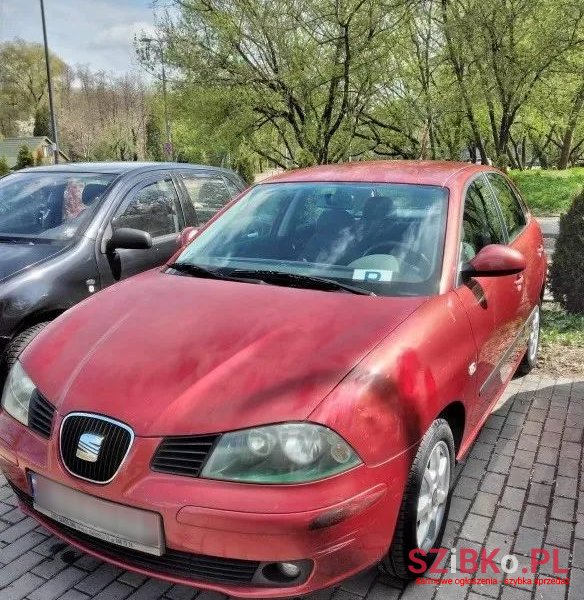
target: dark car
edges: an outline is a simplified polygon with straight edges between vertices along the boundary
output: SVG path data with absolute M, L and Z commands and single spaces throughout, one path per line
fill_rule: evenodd
M 200 227 L 246 186 L 241 178 L 231 171 L 212 167 L 172 163 L 76 163 L 22 170 L 0 180 L 0 382 L 4 377 L 7 369 L 36 334 L 50 321 L 72 306 L 99 290 L 121 279 L 162 264 L 177 251 L 180 232 L 186 227 Z

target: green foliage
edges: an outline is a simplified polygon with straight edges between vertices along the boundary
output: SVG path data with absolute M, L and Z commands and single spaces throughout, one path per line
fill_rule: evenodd
M 48 106 L 43 104 L 36 110 L 35 114 L 33 132 L 33 136 L 43 136 L 52 139 L 52 131 L 50 113 Z
M 384 84 L 391 69 L 385 69 L 386 45 L 406 10 L 406 0 L 348 0 L 341 4 L 332 0 L 306 0 L 300 4 L 282 0 L 227 0 L 193 0 L 181 3 L 176 23 L 167 23 L 165 33 L 169 48 L 166 54 L 171 63 L 184 74 L 184 95 L 193 91 L 200 101 L 208 89 L 219 104 L 204 106 L 204 112 L 217 114 L 222 110 L 229 115 L 229 128 L 238 129 L 239 139 L 245 139 L 256 154 L 283 167 L 317 164 L 347 159 L 378 145 L 365 122 L 362 131 L 356 132 L 356 116 L 368 114 L 378 100 L 377 90 Z
M 173 121 L 177 129 L 176 146 L 181 155 L 225 163 L 243 144 L 256 155 L 256 165 L 288 167 L 373 158 L 443 158 L 455 160 L 474 155 L 505 168 L 523 169 L 539 164 L 543 166 L 574 165 L 584 160 L 584 90 L 582 68 L 584 61 L 584 10 L 573 0 L 538 0 L 531 2 L 426 0 L 414 3 L 405 0 L 305 0 L 300 3 L 286 0 L 181 0 L 174 15 L 161 24 L 159 37 L 164 43 L 164 54 L 173 71 Z M 144 65 L 155 70 L 159 54 L 138 50 Z
M 42 44 L 25 42 L 19 38 L 13 41 L 5 42 L 0 44 L 0 106 L 0 134 L 9 135 L 15 135 L 17 131 L 16 120 L 27 120 L 35 115 L 42 106 L 46 104 L 48 92 L 44 49 Z M 52 75 L 54 80 L 55 89 L 57 90 L 67 71 L 67 65 L 56 56 L 51 54 L 50 59 Z
M 532 211 L 537 215 L 551 215 L 563 213 L 568 209 L 575 194 L 584 187 L 584 168 L 574 168 L 562 171 L 537 169 L 522 171 L 511 171 L 510 176 L 521 192 Z
M 542 343 L 546 345 L 554 345 L 584 348 L 584 314 L 568 314 L 555 303 L 544 303 L 542 313 L 542 328 L 541 333 L 542 339 Z
M 163 139 L 162 128 L 159 117 L 153 113 L 154 112 L 150 113 L 146 122 L 146 138 L 145 142 L 146 148 L 146 157 L 151 160 L 156 161 L 164 161 Z
M 15 170 L 21 169 L 34 166 L 34 158 L 32 153 L 30 149 L 27 145 L 22 145 L 18 152 Z
M 584 314 L 584 188 L 580 193 L 576 195 L 567 213 L 560 218 L 560 233 L 557 241 L 550 273 L 550 287 L 555 300 L 570 314 Z
M 242 178 L 247 184 L 251 184 L 254 182 L 255 174 L 255 165 L 253 159 L 249 156 L 242 155 L 237 158 L 231 166 Z
M 4 156 L 0 156 L 0 177 L 7 175 L 10 171 L 6 158 Z

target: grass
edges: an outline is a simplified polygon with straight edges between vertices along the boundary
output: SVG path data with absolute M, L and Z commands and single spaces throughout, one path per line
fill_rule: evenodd
M 542 323 L 541 340 L 543 344 L 561 346 L 580 347 L 584 350 L 584 314 L 578 315 L 571 315 L 562 310 L 556 303 L 544 303 L 542 313 Z
M 523 171 L 512 170 L 509 174 L 511 178 L 517 186 L 534 214 L 540 216 L 561 214 L 567 210 L 575 194 L 584 187 L 584 167 L 579 167 L 560 171 L 535 169 Z
M 540 358 L 537 364 L 542 370 L 553 376 L 568 377 L 574 377 L 579 380 L 584 379 L 584 315 L 571 315 L 562 310 L 557 304 L 544 302 L 542 309 L 542 320 Z

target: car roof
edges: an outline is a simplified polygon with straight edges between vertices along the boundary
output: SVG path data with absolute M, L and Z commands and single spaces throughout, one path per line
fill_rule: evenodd
M 18 172 L 53 172 L 118 174 L 122 175 L 130 173 L 137 174 L 135 173 L 168 169 L 197 170 L 208 170 L 226 173 L 231 173 L 228 169 L 212 166 L 186 163 L 168 162 L 123 162 L 90 162 L 62 163 L 55 165 L 42 166 L 24 169 Z
M 487 167 L 464 162 L 444 161 L 389 160 L 353 162 L 339 164 L 323 165 L 284 172 L 263 180 L 260 184 L 290 182 L 361 182 L 394 183 L 433 185 L 447 187 L 452 180 L 462 178 L 466 179 L 475 173 L 494 169 Z

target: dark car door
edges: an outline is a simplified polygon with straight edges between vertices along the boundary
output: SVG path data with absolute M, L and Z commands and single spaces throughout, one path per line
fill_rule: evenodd
M 463 280 L 456 291 L 467 312 L 477 347 L 477 362 L 469 368 L 469 374 L 475 374 L 478 400 L 471 418 L 474 427 L 481 420 L 501 389 L 502 383 L 510 376 L 509 368 L 513 363 L 512 348 L 523 323 L 522 302 L 522 292 L 516 275 L 491 277 L 474 277 Z M 490 244 L 507 244 L 507 236 L 495 198 L 485 177 L 482 173 L 468 187 L 465 198 L 461 239 L 461 265 L 467 263 L 484 247 Z
M 105 245 L 102 241 L 99 259 L 99 266 L 102 288 L 118 280 L 163 264 L 176 252 L 178 235 L 185 225 L 184 218 L 174 183 L 169 172 L 145 179 L 133 187 L 126 195 L 111 220 L 110 231 L 114 231 L 119 228 L 132 228 L 147 232 L 152 236 L 152 247 L 148 249 L 118 249 L 112 254 L 105 254 Z
M 219 173 L 188 171 L 183 171 L 177 174 L 186 192 L 187 202 L 185 209 L 185 214 L 187 221 L 194 220 L 190 225 L 201 227 L 242 190 L 238 190 L 231 180 L 227 180 Z

